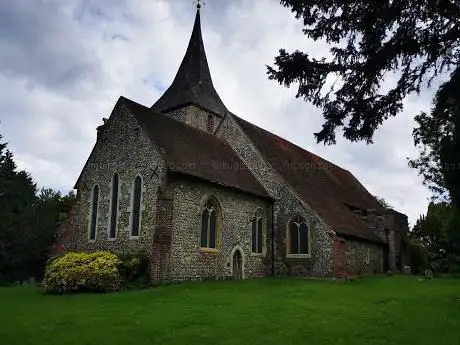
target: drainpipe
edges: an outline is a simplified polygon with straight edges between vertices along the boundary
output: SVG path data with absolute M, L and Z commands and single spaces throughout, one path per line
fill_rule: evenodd
M 272 276 L 275 276 L 275 264 L 274 245 L 274 237 L 275 239 L 274 232 L 274 201 L 272 205 L 272 211 L 271 228 L 271 233 L 272 239 L 271 243 L 272 247 L 272 254 L 271 252 L 272 258 Z

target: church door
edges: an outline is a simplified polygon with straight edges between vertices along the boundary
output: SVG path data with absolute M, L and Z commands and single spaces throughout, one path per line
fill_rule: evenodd
M 232 276 L 233 274 L 233 279 L 238 280 L 242 279 L 243 275 L 243 264 L 241 252 L 240 250 L 236 250 L 234 253 L 233 258 L 233 269 Z

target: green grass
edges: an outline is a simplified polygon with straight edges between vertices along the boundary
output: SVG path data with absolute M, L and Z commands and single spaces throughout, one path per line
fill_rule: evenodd
M 145 290 L 107 294 L 79 294 L 59 296 L 42 295 L 36 288 L 0 288 L 0 344 L 9 345 L 61 345 L 76 344 L 80 345 L 213 344 L 297 344 L 340 344 L 365 345 L 379 344 L 460 345 L 460 281 L 445 279 L 419 282 L 416 277 L 382 277 L 367 277 L 350 282 L 339 282 L 293 279 L 266 279 L 262 280 L 188 283 Z

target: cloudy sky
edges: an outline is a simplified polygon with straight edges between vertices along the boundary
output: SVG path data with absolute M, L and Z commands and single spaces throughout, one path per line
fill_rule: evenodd
M 31 172 L 38 185 L 70 191 L 95 141 L 97 127 L 110 113 L 120 94 L 150 107 L 172 80 L 185 52 L 193 25 L 195 10 L 192 0 L 1 0 L 0 6 L 0 130 L 21 167 Z M 414 126 L 413 115 L 430 107 L 432 91 L 408 98 L 404 112 L 384 124 L 378 131 L 373 145 L 350 143 L 340 139 L 335 146 L 317 145 L 312 134 L 320 129 L 322 122 L 321 112 L 309 104 L 295 98 L 295 89 L 286 89 L 267 79 L 265 65 L 271 64 L 279 48 L 300 49 L 318 56 L 327 53 L 327 47 L 306 40 L 301 31 L 301 27 L 289 10 L 284 8 L 275 0 L 208 0 L 202 11 L 202 27 L 208 59 L 215 86 L 225 104 L 232 112 L 305 148 L 349 170 L 374 194 L 382 197 L 399 210 L 407 214 L 411 223 L 426 210 L 429 194 L 414 170 L 408 168 L 406 158 L 416 155 L 411 135 Z

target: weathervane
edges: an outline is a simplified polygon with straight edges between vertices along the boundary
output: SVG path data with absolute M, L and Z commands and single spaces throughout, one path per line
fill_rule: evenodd
M 193 0 L 193 2 L 196 6 L 198 10 L 199 9 L 203 6 L 207 4 L 202 0 Z

